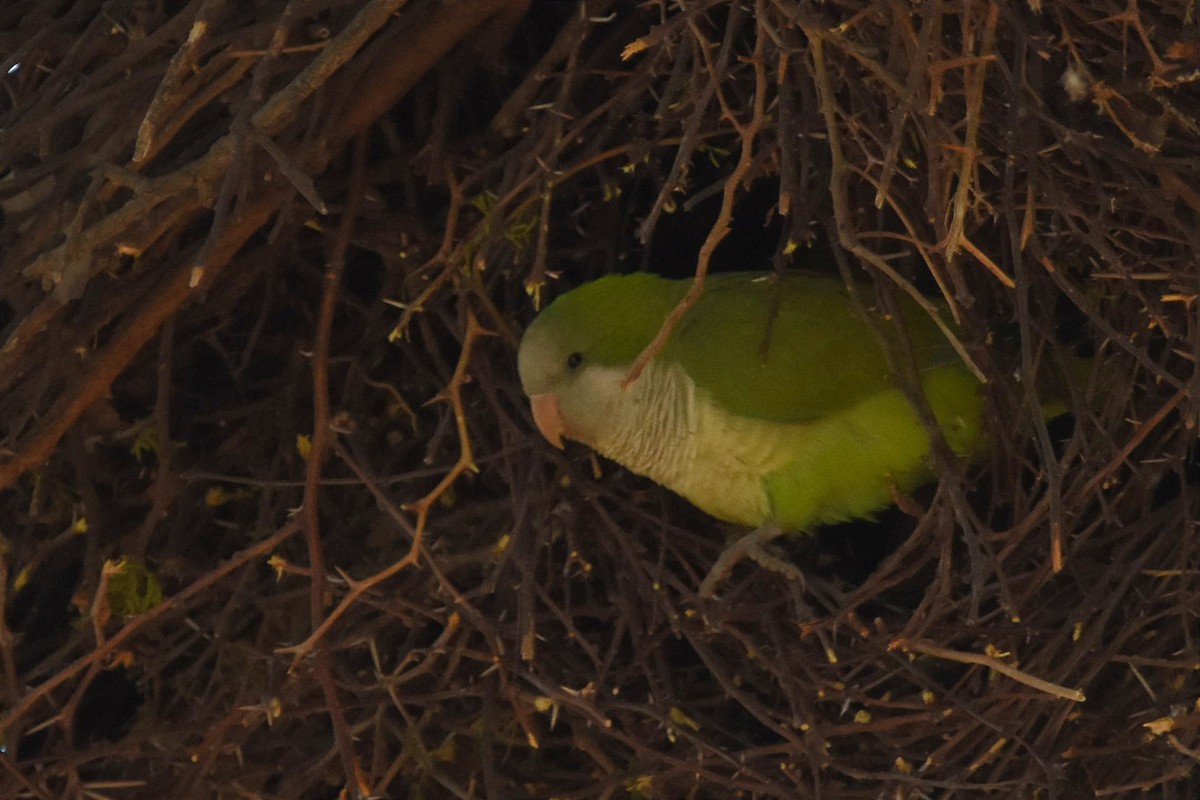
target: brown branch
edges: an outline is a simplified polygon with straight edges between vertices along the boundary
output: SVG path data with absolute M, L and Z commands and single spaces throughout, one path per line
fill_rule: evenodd
M 324 278 L 324 286 L 317 324 L 312 359 L 313 432 L 312 444 L 307 462 L 302 515 L 311 572 L 310 587 L 310 619 L 313 630 L 320 628 L 325 617 L 325 606 L 328 589 L 325 562 L 320 534 L 319 497 L 322 468 L 332 439 L 328 371 L 333 318 L 340 296 L 346 253 L 363 198 L 367 138 L 361 134 L 356 140 L 352 158 L 353 169 L 348 201 L 338 229 Z M 334 678 L 329 645 L 323 638 L 315 642 L 315 673 L 321 687 L 348 786 L 361 798 L 372 795 L 356 756 L 353 742 Z
M 995 34 L 999 13 L 999 6 L 995 3 L 988 3 L 985 7 L 986 18 L 979 56 L 967 55 L 973 66 L 966 84 L 966 131 L 962 148 L 962 162 L 956 171 L 958 178 L 955 196 L 951 205 L 951 222 L 945 243 L 946 261 L 951 264 L 965 234 L 966 220 L 970 194 L 981 194 L 977 179 L 977 163 L 980 151 L 979 135 L 984 119 L 983 107 L 985 82 L 988 64 L 994 59 Z M 964 49 L 974 38 L 973 32 L 964 42 Z M 968 24 L 969 14 L 963 14 L 963 23 Z M 961 289 L 961 281 L 956 281 L 956 288 Z
M 340 459 L 356 474 L 363 485 L 367 486 L 383 510 L 410 534 L 412 541 L 405 555 L 384 569 L 363 580 L 353 580 L 343 575 L 348 587 L 345 594 L 335 607 L 324 616 L 320 623 L 303 642 L 289 647 L 279 648 L 277 652 L 293 655 L 292 670 L 304 659 L 337 621 L 370 589 L 406 569 L 418 565 L 421 552 L 421 533 L 408 523 L 403 513 L 379 488 L 374 480 L 369 478 L 354 458 L 335 439 L 331 446 Z
M 425 18 L 425 27 L 403 28 L 403 41 L 386 51 L 391 57 L 369 83 L 348 87 L 347 96 L 353 104 L 331 129 L 328 141 L 335 147 L 364 129 L 399 99 L 452 46 L 471 29 L 499 12 L 514 13 L 524 8 L 526 0 L 484 0 L 465 9 L 440 5 L 432 19 Z M 135 315 L 97 358 L 81 380 L 46 414 L 38 431 L 16 448 L 15 456 L 0 464 L 0 488 L 11 486 L 22 473 L 45 462 L 63 434 L 92 402 L 98 399 L 161 324 L 187 300 L 197 278 L 192 269 L 185 269 L 165 284 L 153 301 Z M 201 210 L 190 187 L 215 185 L 236 150 L 236 136 L 231 134 L 218 141 L 202 159 L 150 185 L 120 209 L 81 232 L 74 246 L 79 253 L 93 253 L 106 242 L 119 241 L 121 234 L 138 224 L 163 203 L 181 217 Z M 320 81 L 358 51 L 349 49 L 352 43 L 365 41 L 387 20 L 403 0 L 377 1 L 359 13 L 352 24 L 301 74 L 252 116 L 252 125 L 268 135 L 276 134 L 293 116 L 298 105 L 313 92 Z M 201 268 L 208 271 L 224 267 L 244 242 L 274 214 L 287 194 L 276 190 L 253 202 L 212 246 L 211 254 Z M 62 246 L 38 258 L 23 271 L 30 277 L 52 277 L 61 264 Z M 35 336 L 53 319 L 46 313 L 42 325 L 24 332 Z M 329 154 L 317 158 L 319 168 L 327 162 Z M 62 305 L 45 305 L 46 310 L 61 311 Z M 24 351 L 19 340 L 13 350 Z M 205 281 L 211 283 L 213 275 L 205 275 Z
M 151 505 L 136 532 L 132 535 L 123 551 L 141 558 L 144 554 L 153 534 L 159 523 L 167 514 L 178 493 L 180 483 L 174 468 L 174 444 L 171 439 L 170 419 L 175 318 L 171 316 L 163 324 L 160 336 L 155 403 L 153 415 L 157 445 L 155 452 L 156 466 Z
M 897 639 L 889 645 L 889 649 L 899 649 L 905 652 L 917 653 L 960 663 L 980 665 L 1000 673 L 1018 682 L 1054 696 L 1078 702 L 1087 700 L 1082 690 L 1063 687 L 1028 674 L 990 655 L 953 650 L 926 641 L 911 639 Z
M 553 43 L 534 66 L 527 72 L 524 80 L 508 97 L 489 123 L 489 128 L 508 138 L 518 134 L 518 126 L 538 92 L 551 77 L 556 68 L 582 47 L 590 30 L 594 25 L 593 18 L 607 13 L 615 0 L 588 0 L 579 11 L 570 18 L 556 37 Z
M 38 701 L 47 699 L 52 691 L 95 663 L 100 663 L 127 641 L 178 607 L 186 607 L 187 602 L 211 588 L 234 571 L 259 557 L 267 554 L 300 530 L 300 524 L 294 519 L 265 539 L 240 551 L 225 562 L 196 580 L 184 589 L 153 608 L 134 617 L 105 641 L 69 665 L 60 669 L 52 676 L 29 690 L 22 699 L 0 715 L 0 736 L 8 737 L 14 726 Z
M 660 187 L 653 204 L 638 228 L 637 234 L 640 241 L 644 243 L 648 241 L 667 202 L 667 198 L 677 190 L 688 165 L 693 156 L 708 106 L 717 90 L 719 74 L 724 74 L 732 54 L 732 38 L 743 16 L 740 6 L 733 6 L 730 11 L 730 22 L 736 24 L 727 24 L 720 57 L 715 68 L 710 65 L 710 80 L 704 82 L 693 101 L 694 109 L 685 128 L 669 173 Z M 707 41 L 701 36 L 694 35 L 681 43 L 681 48 L 686 48 L 680 55 L 681 60 L 689 50 L 703 49 Z M 737 122 L 731 113 L 727 118 L 736 126 Z
M 12 457 L 0 463 L 0 489 L 11 487 L 24 472 L 38 467 L 50 458 L 59 440 L 86 409 L 105 394 L 112 383 L 147 341 L 154 336 L 163 322 L 177 311 L 193 295 L 190 264 L 178 268 L 120 329 L 105 348 L 85 363 L 82 375 L 41 418 L 39 428 L 16 447 Z M 223 237 L 214 249 L 207 271 L 207 279 L 210 283 L 229 262 L 244 243 L 274 214 L 278 204 L 278 194 L 266 196 L 244 211 L 240 218 L 227 227 Z
M 158 137 L 158 131 L 179 115 L 177 106 L 186 96 L 180 89 L 195 70 L 201 46 L 205 41 L 213 22 L 212 16 L 219 13 L 224 3 L 219 0 L 206 0 L 195 14 L 185 44 L 177 50 L 167 66 L 165 73 L 139 127 L 132 161 L 136 163 L 144 162 L 166 142 L 172 137 L 169 133 Z
M 424 306 L 454 274 L 458 266 L 452 257 L 456 252 L 455 241 L 462 210 L 465 200 L 461 185 L 451 171 L 446 172 L 446 185 L 450 193 L 449 204 L 445 217 L 443 236 L 438 252 L 418 269 L 418 274 L 440 263 L 444 266 L 437 276 L 425 286 L 416 299 L 406 302 L 386 301 L 402 309 L 401 316 L 389 335 L 389 341 L 394 341 L 407 335 L 408 328 L 414 316 L 424 310 Z
M 450 403 L 454 417 L 461 452 L 455 463 L 434 488 L 423 497 L 404 506 L 406 510 L 415 511 L 417 516 L 416 529 L 418 538 L 423 534 L 430 509 L 463 473 L 479 471 L 474 460 L 466 414 L 462 399 L 462 388 L 468 378 L 467 368 L 476 342 L 479 338 L 495 335 L 492 331 L 484 328 L 478 323 L 473 312 L 469 308 L 466 312 L 467 323 L 461 352 L 453 374 L 445 390 L 436 398 Z
M 719 213 L 698 253 L 695 277 L 686 295 L 667 317 L 654 339 L 637 357 L 622 383 L 626 390 L 641 374 L 647 365 L 661 350 L 677 325 L 699 298 L 702 293 L 712 254 L 729 232 L 732 223 L 734 202 L 741 184 L 746 180 L 755 157 L 755 142 L 765 122 L 766 97 L 769 85 L 766 79 L 764 49 L 768 37 L 762 27 L 762 23 L 758 23 L 754 54 L 750 58 L 755 74 L 755 91 L 751 120 L 744 126 L 739 126 L 741 145 L 738 161 L 725 183 Z M 760 19 L 765 13 L 765 0 L 756 0 L 756 13 Z
M 956 334 L 952 331 L 932 302 L 902 277 L 882 258 L 861 243 L 852 223 L 853 216 L 848 195 L 848 181 L 850 169 L 843 153 L 837 115 L 836 97 L 827 71 L 824 47 L 824 30 L 806 25 L 804 30 L 811 38 L 811 55 L 821 112 L 825 120 L 832 163 L 830 186 L 835 225 L 840 245 L 885 275 L 922 307 L 939 328 L 965 365 L 969 368 L 981 383 L 987 383 L 986 376 L 970 356 Z
M 467 310 L 467 326 L 459 359 L 449 383 L 437 399 L 447 400 L 451 404 L 460 445 L 460 456 L 434 488 L 419 500 L 403 505 L 403 511 L 416 511 L 416 524 L 411 527 L 412 542 L 407 553 L 388 567 L 363 580 L 357 581 L 346 578 L 349 589 L 337 606 L 323 618 L 304 642 L 278 651 L 294 655 L 293 668 L 313 647 L 317 645 L 332 626 L 368 590 L 404 570 L 419 563 L 425 529 L 429 512 L 450 486 L 466 472 L 477 472 L 473 454 L 465 409 L 462 402 L 461 390 L 468 377 L 467 369 L 476 341 L 493 333 L 479 325 L 472 311 Z M 383 505 L 405 528 L 409 527 L 388 499 Z M 363 478 L 361 470 L 349 456 L 343 453 L 342 460 Z
M 384 115 L 414 86 L 418 79 L 468 35 L 498 15 L 520 15 L 524 12 L 530 0 L 478 0 L 465 4 L 432 4 L 405 25 L 392 26 L 372 47 L 365 62 L 370 66 L 370 75 L 350 74 L 345 81 L 347 87 L 357 85 L 357 90 L 349 93 L 354 102 L 333 110 L 329 115 L 328 137 L 334 142 L 345 141 Z M 257 114 L 254 122 L 261 127 Z

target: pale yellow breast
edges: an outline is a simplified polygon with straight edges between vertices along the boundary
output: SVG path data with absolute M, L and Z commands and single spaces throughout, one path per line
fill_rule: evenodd
M 680 494 L 705 512 L 724 520 L 750 526 L 760 525 L 771 515 L 764 477 L 787 463 L 804 431 L 802 425 L 789 425 L 736 416 L 716 407 L 681 369 L 652 363 L 638 380 L 623 393 L 610 433 L 592 445 L 602 454 Z M 615 369 L 609 380 L 624 379 Z

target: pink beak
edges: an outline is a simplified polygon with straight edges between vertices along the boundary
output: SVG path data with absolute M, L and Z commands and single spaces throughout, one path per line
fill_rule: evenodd
M 562 438 L 566 428 L 558 403 L 556 395 L 551 393 L 535 394 L 530 397 L 532 413 L 536 426 L 545 438 L 553 445 L 559 449 L 563 448 Z

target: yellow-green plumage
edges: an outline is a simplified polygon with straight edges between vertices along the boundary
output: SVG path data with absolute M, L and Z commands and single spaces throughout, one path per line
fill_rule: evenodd
M 673 490 L 717 518 L 753 526 L 775 523 L 789 531 L 869 515 L 890 503 L 893 491 L 909 491 L 930 477 L 928 438 L 911 406 L 889 374 L 888 361 L 868 321 L 858 316 L 840 280 L 801 274 L 734 273 L 709 277 L 703 294 L 641 377 L 625 390 L 621 385 L 634 359 L 647 346 L 691 284 L 643 274 L 607 277 L 570 291 L 546 308 L 525 333 L 518 358 L 524 390 L 533 398 L 539 425 L 549 438 L 571 437 Z M 959 454 L 980 449 L 982 402 L 978 382 L 956 356 L 933 321 L 913 304 L 901 308 L 925 393 L 948 442 Z

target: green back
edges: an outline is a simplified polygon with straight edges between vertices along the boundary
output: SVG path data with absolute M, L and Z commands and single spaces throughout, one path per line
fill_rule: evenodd
M 868 322 L 857 314 L 840 279 L 795 272 L 782 275 L 746 272 L 709 275 L 703 294 L 678 325 L 659 356 L 663 361 L 677 363 L 718 405 L 735 414 L 781 422 L 810 421 L 841 411 L 869 396 L 894 387 L 885 354 Z M 590 364 L 627 367 L 650 342 L 691 285 L 691 280 L 672 280 L 645 273 L 608 276 L 583 285 L 559 297 L 544 310 L 533 325 L 553 328 L 560 357 L 575 351 L 585 354 Z M 906 329 L 922 371 L 958 361 L 935 322 L 908 298 L 901 298 Z M 901 331 L 884 319 L 885 330 Z
M 776 280 L 770 273 L 732 273 L 711 276 L 697 305 L 685 316 L 661 355 L 680 364 L 700 388 L 708 391 L 719 405 L 736 414 L 777 421 L 796 422 L 817 419 L 843 410 L 869 396 L 894 387 L 886 357 L 873 330 L 854 310 L 841 279 L 788 272 Z M 921 370 L 956 361 L 953 350 L 928 314 L 906 298 L 902 305 L 906 328 Z M 870 294 L 864 290 L 861 298 L 868 303 Z M 883 321 L 886 331 L 892 323 Z

